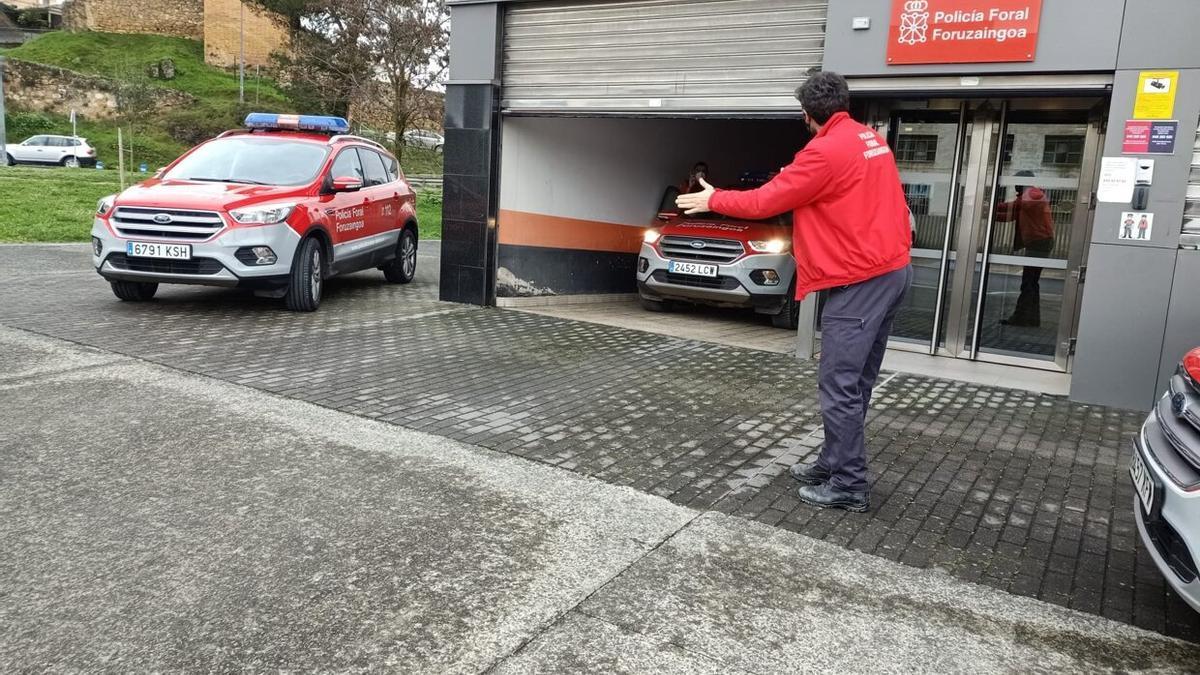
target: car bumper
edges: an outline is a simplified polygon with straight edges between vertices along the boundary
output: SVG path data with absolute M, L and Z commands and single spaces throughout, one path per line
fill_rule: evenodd
M 97 158 L 93 157 L 77 157 L 80 166 L 87 167 L 95 167 L 97 162 Z
M 1134 442 L 1134 452 L 1140 453 L 1155 485 L 1157 505 L 1151 508 L 1152 514 L 1148 514 L 1137 494 L 1133 497 L 1133 507 L 1138 530 L 1142 542 L 1167 582 L 1195 611 L 1200 612 L 1200 579 L 1195 572 L 1196 561 L 1200 559 L 1200 491 L 1185 490 L 1174 481 L 1156 454 L 1169 443 L 1159 427 L 1155 412 L 1151 414 Z
M 109 280 L 263 288 L 274 288 L 286 284 L 294 255 L 300 239 L 299 235 L 286 224 L 236 228 L 227 228 L 213 238 L 205 241 L 170 240 L 150 238 L 129 238 L 116 235 L 103 220 L 96 218 L 92 230 L 93 243 L 99 242 L 101 249 L 98 256 L 93 248 L 93 266 L 100 275 Z M 187 261 L 126 257 L 126 244 L 132 240 L 174 244 L 187 244 L 191 246 L 191 259 Z M 258 265 L 238 258 L 238 251 L 258 246 L 269 246 L 275 254 L 277 262 L 267 265 Z
M 718 277 L 712 278 L 668 274 L 670 259 L 662 257 L 654 247 L 643 243 L 638 263 L 637 281 L 640 294 L 652 300 L 677 300 L 718 306 L 753 307 L 765 313 L 777 312 L 786 304 L 795 274 L 795 262 L 789 254 L 765 254 L 747 255 L 730 264 L 718 264 Z M 754 273 L 768 270 L 774 271 L 780 280 L 775 286 L 759 283 L 760 277 Z

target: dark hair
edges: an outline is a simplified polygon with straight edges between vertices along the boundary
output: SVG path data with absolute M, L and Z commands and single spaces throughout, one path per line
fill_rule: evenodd
M 849 92 L 846 80 L 839 74 L 829 71 L 820 71 L 812 74 L 796 91 L 796 97 L 800 102 L 806 115 L 818 124 L 825 124 L 836 112 L 849 112 Z
M 698 161 L 693 165 L 693 169 L 695 169 L 702 166 L 703 167 L 705 171 L 707 171 L 709 167 L 707 163 L 707 162 L 702 161 Z

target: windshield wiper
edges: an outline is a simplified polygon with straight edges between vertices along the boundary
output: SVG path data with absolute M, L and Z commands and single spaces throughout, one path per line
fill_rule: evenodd
M 205 182 L 222 182 L 242 184 L 261 185 L 270 185 L 267 183 L 249 179 L 227 178 L 197 177 L 188 177 L 186 180 Z

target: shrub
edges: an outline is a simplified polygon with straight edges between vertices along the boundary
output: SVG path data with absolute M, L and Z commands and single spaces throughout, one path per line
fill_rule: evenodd
M 55 120 L 46 114 L 35 112 L 18 112 L 14 111 L 6 113 L 5 117 L 6 135 L 9 142 L 18 141 L 35 134 L 52 132 L 56 127 Z

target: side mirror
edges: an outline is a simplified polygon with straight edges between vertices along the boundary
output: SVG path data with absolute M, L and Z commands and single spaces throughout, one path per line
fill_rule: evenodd
M 343 192 L 350 192 L 360 190 L 363 186 L 363 180 L 356 177 L 343 176 L 333 178 L 331 185 L 332 191 L 336 193 Z

